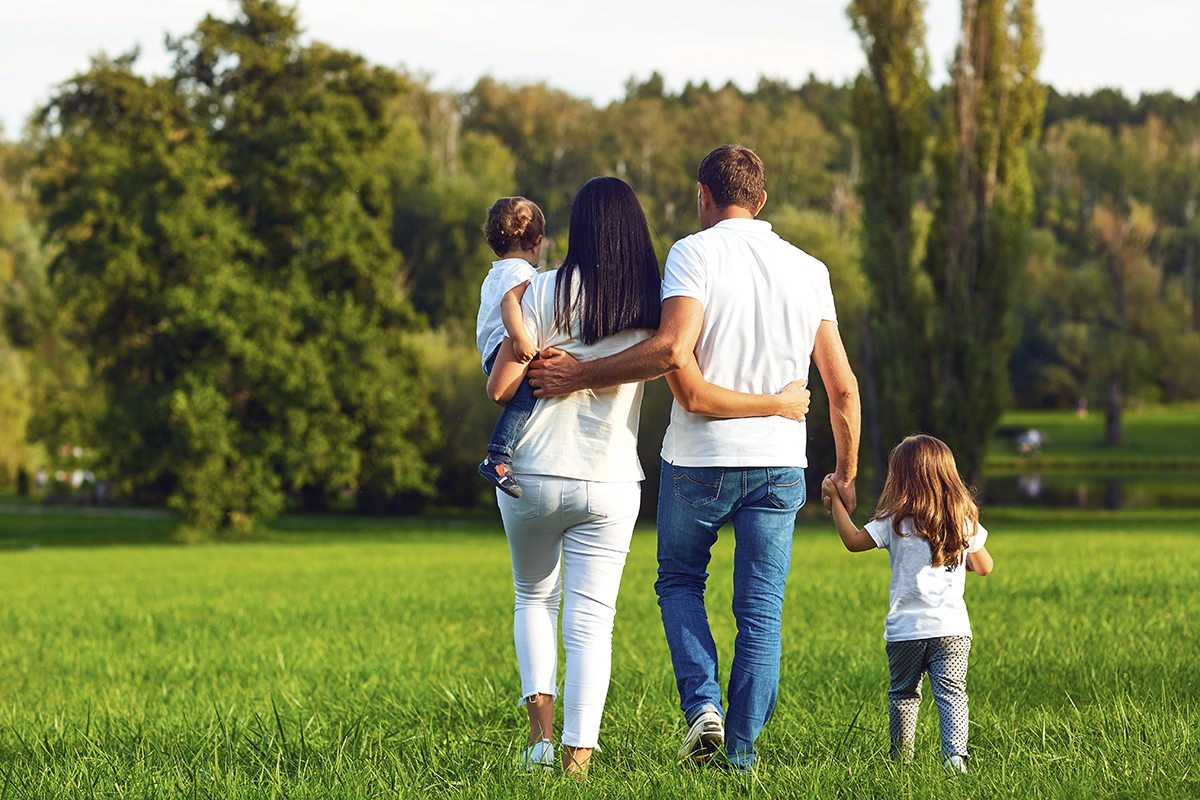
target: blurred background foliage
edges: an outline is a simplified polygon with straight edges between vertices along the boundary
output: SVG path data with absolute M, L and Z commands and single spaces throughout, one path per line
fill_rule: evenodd
M 849 8 L 871 65 L 855 84 L 761 82 L 753 91 L 691 83 L 671 94 L 659 74 L 628 82 L 625 97 L 602 108 L 542 84 L 514 86 L 483 77 L 466 93 L 434 91 L 426 78 L 369 64 L 354 54 L 300 41 L 296 12 L 269 0 L 245 0 L 232 19 L 207 18 L 172 46 L 176 59 L 170 74 L 145 79 L 133 70 L 138 54 L 95 58 L 89 70 L 64 83 L 18 138 L 0 136 L 0 486 L 69 491 L 76 471 L 105 484 L 106 499 L 171 504 L 198 535 L 238 532 L 287 508 L 405 512 L 493 503 L 475 469 L 499 410 L 487 402 L 473 332 L 479 285 L 493 258 L 479 231 L 487 208 L 499 196 L 524 194 L 548 214 L 547 269 L 563 257 L 572 195 L 591 177 L 611 174 L 631 183 L 647 211 L 661 262 L 674 241 L 695 231 L 695 165 L 715 145 L 735 141 L 755 149 L 767 165 L 769 201 L 762 214 L 781 235 L 829 265 L 844 341 L 866 396 L 874 391 L 875 437 L 864 426 L 864 465 L 877 464 L 896 434 L 919 427 L 956 439 L 974 473 L 1003 408 L 1072 408 L 1084 400 L 1107 410 L 1109 441 L 1121 441 L 1120 412 L 1129 403 L 1200 399 L 1200 314 L 1196 273 L 1200 179 L 1200 99 L 1152 93 L 1133 100 L 1114 90 L 1067 96 L 1033 82 L 1039 45 L 1029 1 L 971 3 L 999 50 L 961 50 L 959 58 L 991 68 L 953 71 L 947 87 L 930 88 L 919 5 L 905 0 L 856 0 Z M 647 386 L 641 450 L 647 474 L 644 508 L 652 509 L 670 394 L 661 380 Z M 829 470 L 833 456 L 826 401 L 814 371 L 809 479 Z M 964 129 L 995 145 L 990 150 L 961 147 Z M 982 228 L 955 223 L 982 215 Z

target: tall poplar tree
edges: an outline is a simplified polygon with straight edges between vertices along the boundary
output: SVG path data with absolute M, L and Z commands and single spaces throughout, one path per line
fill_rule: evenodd
M 935 402 L 928 429 L 945 439 L 957 455 L 960 469 L 973 480 L 978 480 L 986 446 L 1009 399 L 1008 362 L 1016 342 L 1013 302 L 1018 278 L 1029 255 L 1033 220 L 1033 191 L 1026 159 L 1027 146 L 1039 137 L 1046 93 L 1034 76 L 1040 56 L 1039 33 L 1034 20 L 1032 0 L 963 0 L 961 41 L 955 59 L 935 155 L 937 194 L 925 268 L 936 292 L 938 309 L 931 393 Z
M 867 401 L 867 439 L 872 452 L 877 484 L 882 487 L 886 454 L 899 438 L 920 428 L 926 419 L 930 290 L 919 269 L 920 231 L 914 216 L 921 195 L 922 169 L 928 151 L 930 91 L 921 0 L 853 0 L 847 11 L 866 53 L 868 66 L 854 84 L 854 121 L 858 131 L 862 165 L 858 189 L 863 205 L 864 252 L 863 268 L 873 294 L 864 325 L 864 364 Z

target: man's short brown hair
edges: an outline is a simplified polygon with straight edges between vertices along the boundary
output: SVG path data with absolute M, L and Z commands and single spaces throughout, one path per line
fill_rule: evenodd
M 701 161 L 698 171 L 698 182 L 709 189 L 716 205 L 721 208 L 735 205 L 756 213 L 765 187 L 765 171 L 761 160 L 751 149 L 738 145 L 724 145 L 713 150 Z

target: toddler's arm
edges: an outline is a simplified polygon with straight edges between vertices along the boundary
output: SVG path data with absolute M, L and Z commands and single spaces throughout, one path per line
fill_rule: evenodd
M 530 282 L 525 281 L 506 292 L 501 300 L 501 318 L 507 334 L 513 343 L 514 354 L 520 363 L 527 363 L 532 360 L 538 351 L 535 344 L 530 338 L 524 324 L 521 303 L 525 291 Z
M 527 369 L 527 365 L 517 360 L 513 352 L 512 339 L 505 338 L 501 344 L 487 384 L 487 391 L 490 399 L 500 405 L 506 405 L 516 393 L 525 375 Z
M 986 549 L 986 547 L 982 547 L 977 551 L 973 552 L 968 552 L 966 556 L 966 566 L 969 571 L 972 571 L 982 576 L 989 574 L 993 569 L 993 559 Z
M 851 520 L 835 484 L 830 476 L 826 476 L 822 484 L 822 496 L 830 501 L 830 512 L 834 519 L 836 527 L 846 549 L 851 552 L 861 552 L 877 548 L 876 544 L 868 532 L 862 529 L 857 529 Z

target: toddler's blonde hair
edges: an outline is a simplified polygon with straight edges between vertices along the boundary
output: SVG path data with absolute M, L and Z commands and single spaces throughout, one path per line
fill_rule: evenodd
M 544 234 L 545 221 L 544 212 L 534 203 L 522 196 L 500 198 L 489 208 L 486 221 L 482 229 L 489 245 L 496 255 L 502 257 L 513 251 L 534 249 Z

